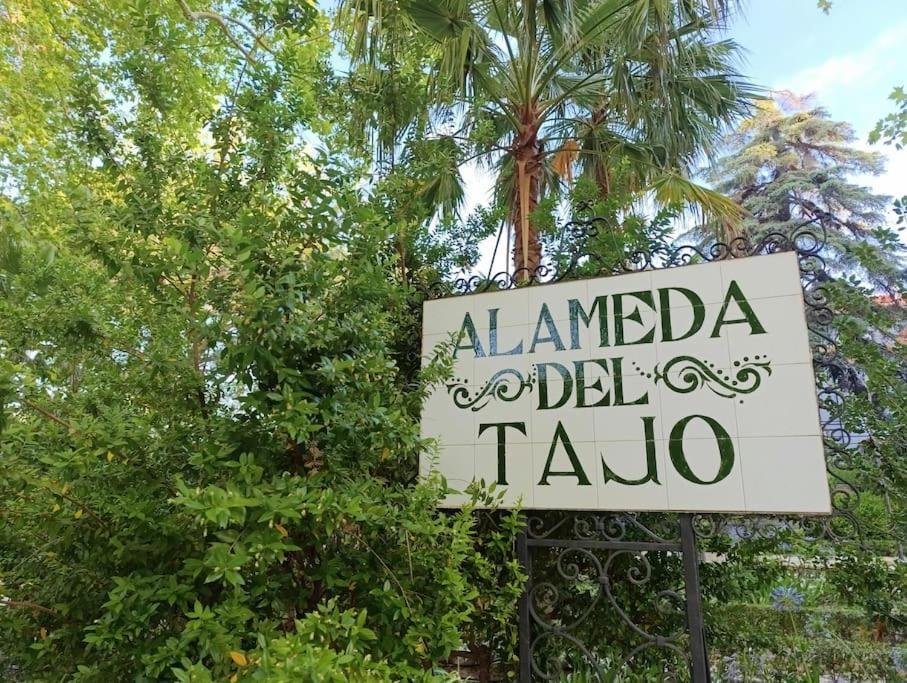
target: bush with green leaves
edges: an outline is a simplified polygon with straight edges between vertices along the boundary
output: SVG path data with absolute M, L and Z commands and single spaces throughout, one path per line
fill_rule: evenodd
M 333 169 L 295 174 L 289 197 L 249 203 L 230 225 L 208 226 L 202 247 L 178 235 L 120 235 L 133 251 L 148 250 L 169 263 L 155 283 L 121 266 L 114 271 L 63 239 L 53 261 L 26 247 L 22 254 L 26 267 L 7 277 L 2 301 L 5 417 L 0 472 L 4 524 L 0 533 L 4 637 L 0 653 L 35 675 L 74 674 L 82 680 L 169 676 L 189 662 L 218 676 L 237 669 L 237 660 L 252 667 L 287 656 L 300 671 L 355 648 L 403 678 L 422 677 L 424 662 L 439 661 L 461 643 L 469 621 L 484 609 L 503 610 L 502 622 L 515 610 L 515 564 L 503 579 L 476 553 L 475 522 L 468 512 L 448 516 L 436 511 L 440 482 L 415 483 L 418 455 L 424 448 L 416 419 L 428 374 L 409 387 L 396 362 L 398 321 L 411 313 L 406 294 L 391 278 L 382 257 L 388 234 Z M 299 649 L 292 635 L 317 615 L 344 624 L 350 610 L 363 630 L 355 638 L 338 635 Z M 509 597 L 479 604 L 483 573 Z M 101 209 L 92 210 L 94 219 L 114 236 L 121 228 Z M 499 535 L 498 552 L 511 543 L 515 522 Z
M 420 438 L 418 414 L 427 385 L 445 373 L 445 363 L 416 369 L 419 300 L 397 275 L 396 219 L 363 193 L 358 170 L 311 151 L 303 133 L 323 126 L 314 97 L 326 70 L 327 46 L 315 11 L 276 3 L 237 3 L 230 16 L 269 37 L 247 60 L 231 46 L 217 22 L 190 19 L 177 3 L 83 2 L 65 12 L 51 2 L 32 5 L 29 20 L 0 35 L 4 50 L 17 50 L 25 73 L 47 72 L 39 88 L 5 71 L 0 116 L 11 128 L 0 135 L 2 246 L 0 300 L 0 676 L 30 680 L 419 680 L 446 676 L 434 666 L 466 642 L 511 642 L 520 572 L 512 556 L 515 515 L 439 512 L 443 481 L 417 481 L 418 456 L 432 447 Z

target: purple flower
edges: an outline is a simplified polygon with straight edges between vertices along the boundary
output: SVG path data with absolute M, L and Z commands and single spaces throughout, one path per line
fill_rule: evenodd
M 900 646 L 892 649 L 891 656 L 891 660 L 895 668 L 898 673 L 907 672 L 907 646 Z
M 804 602 L 804 595 L 792 587 L 780 586 L 773 589 L 771 593 L 772 604 L 773 608 L 779 611 L 788 612 L 798 611 Z

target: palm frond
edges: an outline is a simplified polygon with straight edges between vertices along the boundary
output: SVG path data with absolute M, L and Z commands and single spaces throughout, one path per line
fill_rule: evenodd
M 664 171 L 656 176 L 647 187 L 653 194 L 655 201 L 664 206 L 684 206 L 698 213 L 706 220 L 717 220 L 729 228 L 740 223 L 744 216 L 743 210 L 734 201 L 718 192 L 697 183 L 674 171 Z

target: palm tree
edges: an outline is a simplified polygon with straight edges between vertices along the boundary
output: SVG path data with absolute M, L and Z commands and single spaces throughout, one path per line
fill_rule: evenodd
M 603 198 L 609 195 L 613 163 L 629 156 L 637 160 L 626 181 L 643 188 L 656 175 L 668 177 L 665 171 L 686 172 L 702 153 L 709 155 L 730 124 L 750 113 L 758 92 L 735 71 L 733 64 L 740 50 L 732 40 L 713 40 L 713 32 L 721 26 L 721 16 L 689 14 L 687 6 L 678 4 L 670 16 L 659 15 L 650 18 L 648 31 L 637 44 L 609 45 L 583 57 L 595 68 L 610 75 L 609 93 L 587 117 L 578 121 L 574 133 L 580 142 L 579 158 L 585 174 L 593 178 Z
M 497 195 L 506 205 L 514 236 L 513 262 L 518 278 L 528 279 L 541 263 L 541 241 L 532 215 L 544 194 L 559 188 L 551 163 L 563 172 L 573 169 L 572 153 L 582 157 L 588 168 L 606 168 L 611 155 L 630 156 L 641 190 L 653 189 L 658 200 L 692 200 L 714 215 L 726 218 L 737 210 L 731 202 L 685 179 L 680 161 L 692 157 L 723 121 L 737 112 L 725 101 L 743 97 L 730 77 L 722 79 L 721 88 L 701 88 L 700 97 L 710 105 L 691 115 L 685 109 L 697 103 L 677 74 L 692 75 L 701 87 L 711 77 L 719 46 L 701 50 L 696 39 L 709 16 L 721 17 L 726 8 L 720 0 L 530 0 L 411 0 L 399 4 L 414 27 L 433 40 L 438 53 L 433 69 L 434 101 L 458 113 L 462 126 L 451 136 L 467 142 L 464 146 L 472 156 L 497 166 Z M 398 13 L 379 10 L 380 0 L 367 3 L 369 23 L 358 22 L 356 44 L 362 44 L 361 33 L 368 30 L 374 41 L 383 29 L 378 16 Z M 604 145 L 578 145 L 574 138 L 593 121 Z M 345 9 L 362 8 L 365 0 L 348 0 Z M 719 106 L 708 100 L 720 90 L 725 98 Z M 674 140 L 676 124 L 683 124 L 682 141 Z M 601 116 L 604 105 L 616 105 Z

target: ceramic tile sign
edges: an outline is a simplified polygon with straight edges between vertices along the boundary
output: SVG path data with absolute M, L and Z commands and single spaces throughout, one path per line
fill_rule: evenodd
M 421 472 L 440 471 L 455 492 L 442 501 L 445 507 L 457 507 L 469 499 L 462 491 L 475 479 L 505 490 L 505 505 L 539 509 L 627 510 L 829 514 L 830 504 L 816 394 L 797 258 L 792 252 L 601 278 L 573 281 L 429 301 L 424 304 L 423 363 L 446 347 L 453 355 L 453 377 L 435 388 L 423 406 L 422 434 L 439 445 L 421 457 Z

